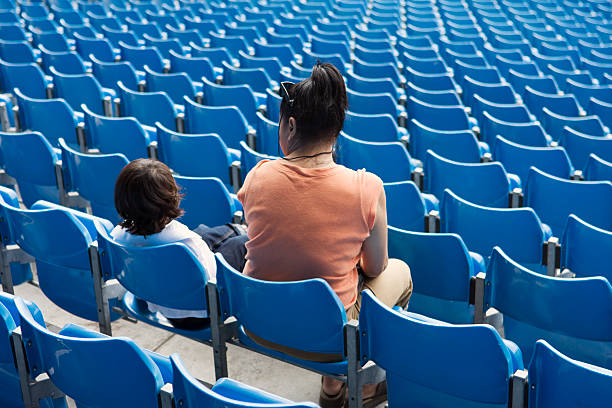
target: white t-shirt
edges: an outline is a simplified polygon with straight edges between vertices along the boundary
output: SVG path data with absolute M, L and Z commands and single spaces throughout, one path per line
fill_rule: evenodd
M 124 228 L 118 225 L 112 231 L 110 235 L 117 243 L 125 245 L 147 247 L 179 242 L 185 244 L 193 253 L 200 262 L 207 273 L 208 278 L 216 276 L 216 264 L 214 254 L 200 236 L 178 221 L 172 220 L 160 233 L 145 236 L 139 235 L 134 235 Z M 164 307 L 148 302 L 147 302 L 149 310 L 154 313 L 161 312 L 166 318 L 178 318 L 195 317 L 204 318 L 209 316 L 206 310 L 182 310 Z

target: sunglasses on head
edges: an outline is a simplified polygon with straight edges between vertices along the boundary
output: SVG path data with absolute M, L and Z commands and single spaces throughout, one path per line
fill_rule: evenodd
M 289 106 L 293 106 L 294 101 L 295 100 L 290 97 L 289 92 L 289 91 L 295 84 L 291 82 L 286 81 L 280 83 L 280 96 L 284 99 L 286 100 L 289 105 Z

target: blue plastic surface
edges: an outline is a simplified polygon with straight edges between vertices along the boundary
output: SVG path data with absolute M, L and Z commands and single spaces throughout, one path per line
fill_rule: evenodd
M 185 210 L 185 214 L 181 218 L 181 222 L 187 225 L 190 229 L 194 229 L 202 224 L 212 227 L 232 222 L 232 218 L 236 209 L 232 198 L 226 186 L 218 178 L 202 177 L 193 177 L 175 176 L 175 180 L 184 195 L 183 199 L 181 203 L 181 208 Z
M 607 161 L 602 159 L 595 154 L 591 153 L 588 159 L 583 171 L 583 175 L 586 180 L 593 181 L 608 181 L 612 182 L 612 162 Z
M 138 92 L 128 89 L 122 82 L 118 82 L 119 92 L 119 96 L 121 100 L 120 112 L 121 116 L 129 116 L 134 117 L 143 125 L 155 126 L 155 122 L 161 122 L 165 127 L 176 130 L 176 120 L 177 112 L 171 100 L 165 92 Z
M 407 135 L 406 129 L 398 126 L 397 119 L 389 114 L 361 114 L 348 111 L 345 117 L 343 131 L 350 136 L 361 141 L 370 142 L 396 142 L 402 137 Z

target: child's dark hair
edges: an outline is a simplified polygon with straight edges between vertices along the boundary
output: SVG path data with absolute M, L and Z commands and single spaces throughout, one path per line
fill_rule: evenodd
M 348 108 L 348 102 L 346 92 L 346 88 L 343 77 L 335 66 L 329 63 L 317 63 L 313 69 L 310 77 L 294 85 L 288 90 L 289 96 L 293 101 L 292 105 L 285 99 L 281 102 L 280 113 L 281 120 L 285 120 L 292 116 L 295 120 L 297 126 L 296 133 L 302 145 L 310 145 L 326 140 L 334 141 L 337 137 L 344 124 L 345 113 Z
M 137 235 L 149 235 L 161 232 L 166 225 L 183 214 L 183 210 L 179 208 L 182 197 L 169 168 L 161 162 L 148 159 L 137 159 L 126 165 L 118 176 L 115 187 L 114 201 L 117 212 L 124 220 L 119 224 L 132 234 Z

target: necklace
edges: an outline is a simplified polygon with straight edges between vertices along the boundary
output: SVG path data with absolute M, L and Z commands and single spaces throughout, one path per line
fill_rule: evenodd
M 334 152 L 332 151 L 324 151 L 326 152 L 322 152 L 312 155 L 307 155 L 292 157 L 293 158 L 282 157 L 282 159 L 287 161 L 291 161 L 299 159 L 308 158 L 313 158 L 322 155 L 327 154 L 331 154 Z

